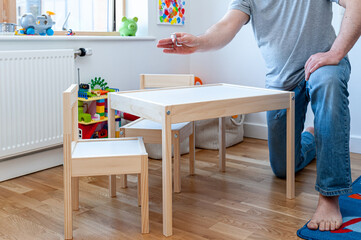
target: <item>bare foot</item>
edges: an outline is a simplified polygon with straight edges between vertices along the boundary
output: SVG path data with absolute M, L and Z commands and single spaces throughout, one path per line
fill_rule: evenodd
M 309 132 L 314 136 L 314 127 L 309 127 L 304 131 Z
M 317 208 L 311 220 L 307 225 L 308 229 L 315 230 L 319 229 L 321 231 L 326 231 L 335 230 L 339 229 L 342 224 L 342 217 L 339 206 L 339 197 L 337 196 L 327 197 L 320 194 L 319 196 L 319 200 Z

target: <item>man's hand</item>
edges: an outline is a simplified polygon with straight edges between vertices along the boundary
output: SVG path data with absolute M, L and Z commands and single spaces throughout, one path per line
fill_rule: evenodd
M 221 20 L 206 31 L 206 33 L 200 36 L 196 36 L 186 33 L 175 33 L 177 40 L 176 42 L 170 38 L 160 40 L 157 45 L 158 48 L 163 48 L 163 53 L 182 54 L 191 54 L 195 52 L 201 52 L 219 49 L 223 47 L 229 43 L 239 31 L 245 23 L 249 22 L 250 16 L 243 12 L 239 10 L 230 10 Z
M 191 54 L 197 51 L 200 47 L 200 38 L 190 34 L 186 33 L 175 33 L 178 45 L 170 38 L 160 40 L 157 45 L 158 48 L 163 48 L 163 52 L 165 53 L 178 54 Z
M 336 65 L 340 62 L 342 58 L 340 60 L 340 54 L 330 50 L 330 51 L 322 53 L 318 53 L 311 56 L 307 61 L 304 68 L 305 68 L 305 77 L 306 81 L 308 81 L 311 74 L 317 70 L 319 68 L 323 66 L 330 65 Z

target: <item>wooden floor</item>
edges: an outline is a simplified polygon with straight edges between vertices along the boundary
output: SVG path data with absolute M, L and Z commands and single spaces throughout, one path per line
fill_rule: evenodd
M 187 155 L 182 156 L 182 193 L 173 195 L 174 236 L 168 238 L 162 237 L 161 192 L 161 161 L 151 160 L 149 165 L 150 179 L 150 234 L 140 235 L 140 210 L 137 206 L 136 177 L 129 176 L 129 188 L 118 190 L 117 198 L 110 199 L 107 194 L 108 177 L 97 177 L 81 178 L 80 187 L 80 210 L 74 213 L 74 239 L 184 239 L 191 240 L 212 239 L 216 240 L 249 239 L 297 239 L 296 232 L 312 215 L 317 202 L 317 194 L 314 188 L 316 166 L 314 162 L 296 176 L 296 200 L 285 200 L 285 181 L 274 177 L 269 165 L 267 142 L 262 140 L 246 139 L 243 143 L 227 149 L 227 173 L 220 173 L 217 168 L 218 151 L 196 150 L 196 176 L 188 176 L 188 166 Z M 0 239 L 39 240 L 63 239 L 63 197 L 62 166 L 0 183 Z M 352 176 L 354 180 L 361 175 L 361 155 L 352 154 Z

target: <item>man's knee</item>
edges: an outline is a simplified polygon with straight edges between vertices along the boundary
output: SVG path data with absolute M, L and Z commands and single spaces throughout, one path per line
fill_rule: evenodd
M 271 149 L 270 147 L 270 164 L 273 172 L 276 177 L 281 178 L 286 178 L 286 154 L 283 149 L 282 151 L 279 149 Z
M 286 178 L 286 168 L 278 166 L 279 167 L 274 166 L 270 166 L 272 167 L 272 170 L 275 176 L 279 178 L 284 179 Z
M 309 85 L 311 91 L 313 90 L 317 90 L 329 94 L 339 90 L 343 88 L 343 89 L 347 89 L 347 86 L 348 76 L 345 75 L 345 71 L 344 67 L 338 66 L 323 66 L 315 71 L 315 72 L 311 74 L 308 85 Z
M 321 104 L 321 106 L 328 110 L 334 109 L 335 105 L 338 105 L 343 102 L 347 101 L 348 94 L 347 85 L 347 81 L 344 76 L 342 76 L 343 73 L 338 66 L 325 66 L 315 71 L 311 76 L 309 80 L 309 85 L 311 101 L 312 105 L 317 104 Z

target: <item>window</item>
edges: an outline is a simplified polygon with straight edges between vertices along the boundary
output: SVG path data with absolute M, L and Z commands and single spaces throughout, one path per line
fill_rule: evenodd
M 52 27 L 56 31 L 62 31 L 65 29 L 71 29 L 75 31 L 98 32 L 107 32 L 118 31 L 120 26 L 122 17 L 125 16 L 133 18 L 135 16 L 139 18 L 138 26 L 139 30 L 137 35 L 143 35 L 147 34 L 144 28 L 147 28 L 148 17 L 147 8 L 148 10 L 147 0 L 129 0 L 129 4 L 127 4 L 127 0 L 15 0 L 0 0 L 0 4 L 3 1 L 3 11 L 0 11 L 1 12 L 8 13 L 13 16 L 7 22 L 15 22 L 19 24 L 21 16 L 26 13 L 32 13 L 35 17 L 50 11 L 56 13 L 52 17 L 56 24 Z M 4 17 L 0 12 L 0 21 L 6 21 L 6 13 Z M 129 15 L 125 14 L 129 11 Z
M 104 31 L 102 32 L 114 31 L 113 3 L 118 10 L 117 12 L 121 14 L 123 13 L 123 4 L 118 5 L 116 3 L 124 1 L 122 0 L 50 0 L 17 0 L 17 19 L 20 19 L 23 14 L 28 13 L 32 13 L 35 17 L 49 11 L 56 13 L 53 17 L 56 23 L 53 28 L 57 31 L 59 31 L 70 28 L 79 31 Z

